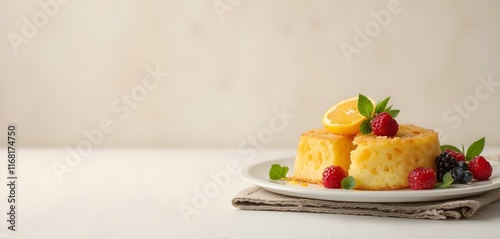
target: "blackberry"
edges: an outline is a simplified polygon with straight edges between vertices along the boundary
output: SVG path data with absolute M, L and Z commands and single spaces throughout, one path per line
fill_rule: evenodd
M 438 182 L 442 182 L 443 177 L 446 173 L 450 172 L 450 170 L 457 166 L 457 162 L 456 159 L 449 154 L 445 152 L 444 152 L 437 156 L 436 156 L 435 160 L 436 170 L 437 168 L 436 178 Z

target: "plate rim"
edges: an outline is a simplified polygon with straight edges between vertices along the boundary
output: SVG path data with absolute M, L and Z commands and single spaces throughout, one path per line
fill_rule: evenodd
M 242 170 L 242 179 L 248 182 L 272 192 L 295 197 L 333 201 L 356 202 L 371 202 L 375 203 L 392 202 L 426 202 L 461 198 L 476 195 L 491 190 L 495 189 L 500 187 L 500 179 L 475 182 L 476 185 L 472 186 L 455 187 L 443 189 L 421 190 L 402 189 L 396 190 L 350 190 L 338 189 L 312 188 L 295 185 L 281 184 L 274 180 L 255 177 L 251 172 L 254 168 L 268 166 L 268 168 L 275 163 L 279 163 L 283 165 L 294 165 L 294 157 L 290 156 L 258 162 L 248 165 Z M 493 161 L 489 161 L 493 167 L 499 167 L 500 163 Z M 498 177 L 500 174 L 499 170 L 494 170 L 492 177 Z

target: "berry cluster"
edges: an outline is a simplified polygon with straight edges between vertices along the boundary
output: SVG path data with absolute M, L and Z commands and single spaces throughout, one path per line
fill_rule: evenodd
M 466 151 L 462 150 L 450 145 L 445 145 L 441 146 L 442 153 L 435 157 L 436 172 L 431 168 L 417 168 L 411 171 L 408 177 L 408 180 L 410 188 L 416 190 L 436 188 L 447 188 L 451 183 L 466 184 L 471 182 L 475 179 L 479 181 L 488 180 L 492 174 L 492 167 L 488 161 L 483 156 L 479 155 L 484 147 L 484 137 L 471 145 Z M 462 151 L 466 152 L 465 155 Z
M 461 153 L 448 148 L 443 152 L 435 158 L 435 162 L 437 170 L 436 178 L 438 182 L 443 182 L 443 177 L 446 173 L 450 172 L 453 179 L 454 183 L 468 183 L 475 179 L 480 180 L 478 181 L 488 180 L 492 173 L 492 168 L 490 164 L 484 157 L 479 155 L 474 157 L 468 162 L 465 160 L 465 156 Z

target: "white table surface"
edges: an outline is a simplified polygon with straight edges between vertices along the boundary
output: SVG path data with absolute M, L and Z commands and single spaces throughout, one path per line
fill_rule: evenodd
M 60 183 L 51 167 L 56 162 L 64 163 L 67 152 L 65 148 L 19 148 L 17 168 L 18 179 L 17 232 L 6 231 L 6 184 L 1 185 L 0 212 L 0 238 L 210 238 L 379 238 L 469 238 L 499 238 L 500 212 L 500 201 L 481 209 L 472 219 L 440 221 L 306 213 L 247 211 L 235 209 L 231 204 L 231 199 L 238 191 L 252 185 L 243 181 L 239 175 L 231 176 L 227 184 L 218 193 L 214 192 L 206 205 L 189 218 L 189 224 L 178 209 L 182 204 L 193 207 L 194 192 L 216 183 L 210 176 L 210 172 L 219 173 L 225 171 L 228 164 L 235 163 L 243 167 L 252 163 L 284 157 L 293 157 L 295 149 L 269 149 L 255 150 L 256 155 L 238 153 L 236 149 L 219 150 L 207 149 L 93 149 L 72 172 L 64 174 Z M 2 160 L 0 177 L 6 180 L 6 160 Z M 500 149 L 489 149 L 489 153 L 500 154 Z M 6 151 L 2 148 L 0 155 L 6 155 Z M 494 160 L 500 159 L 495 155 Z

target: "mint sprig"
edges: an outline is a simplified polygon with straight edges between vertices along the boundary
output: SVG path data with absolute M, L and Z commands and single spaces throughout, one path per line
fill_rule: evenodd
M 457 152 L 464 154 L 465 158 L 467 162 L 471 160 L 475 157 L 481 154 L 485 146 L 485 139 L 484 137 L 474 142 L 465 150 L 464 145 L 462 145 L 462 149 L 460 149 L 454 146 L 450 145 L 442 145 L 440 146 L 441 152 L 444 152 L 448 148 Z
M 273 164 L 270 169 L 269 174 L 270 179 L 274 180 L 278 180 L 284 178 L 286 178 L 286 174 L 288 173 L 289 169 L 287 166 L 282 166 L 279 164 Z
M 441 189 L 449 187 L 453 182 L 454 181 L 452 177 L 450 171 L 443 176 L 443 182 L 441 183 L 437 183 L 435 187 L 437 189 Z
M 354 188 L 356 184 L 356 180 L 352 176 L 348 176 L 341 180 L 341 185 L 344 189 L 348 189 L 349 190 Z
M 374 107 L 373 103 L 365 96 L 359 93 L 358 98 L 358 110 L 360 114 L 366 118 L 360 126 L 360 132 L 363 134 L 369 134 L 372 132 L 371 125 L 371 120 L 377 115 L 383 112 L 387 112 L 389 114 L 394 118 L 399 114 L 400 110 L 396 109 L 392 109 L 392 106 L 387 107 L 388 103 L 389 103 L 390 97 L 378 102 Z

